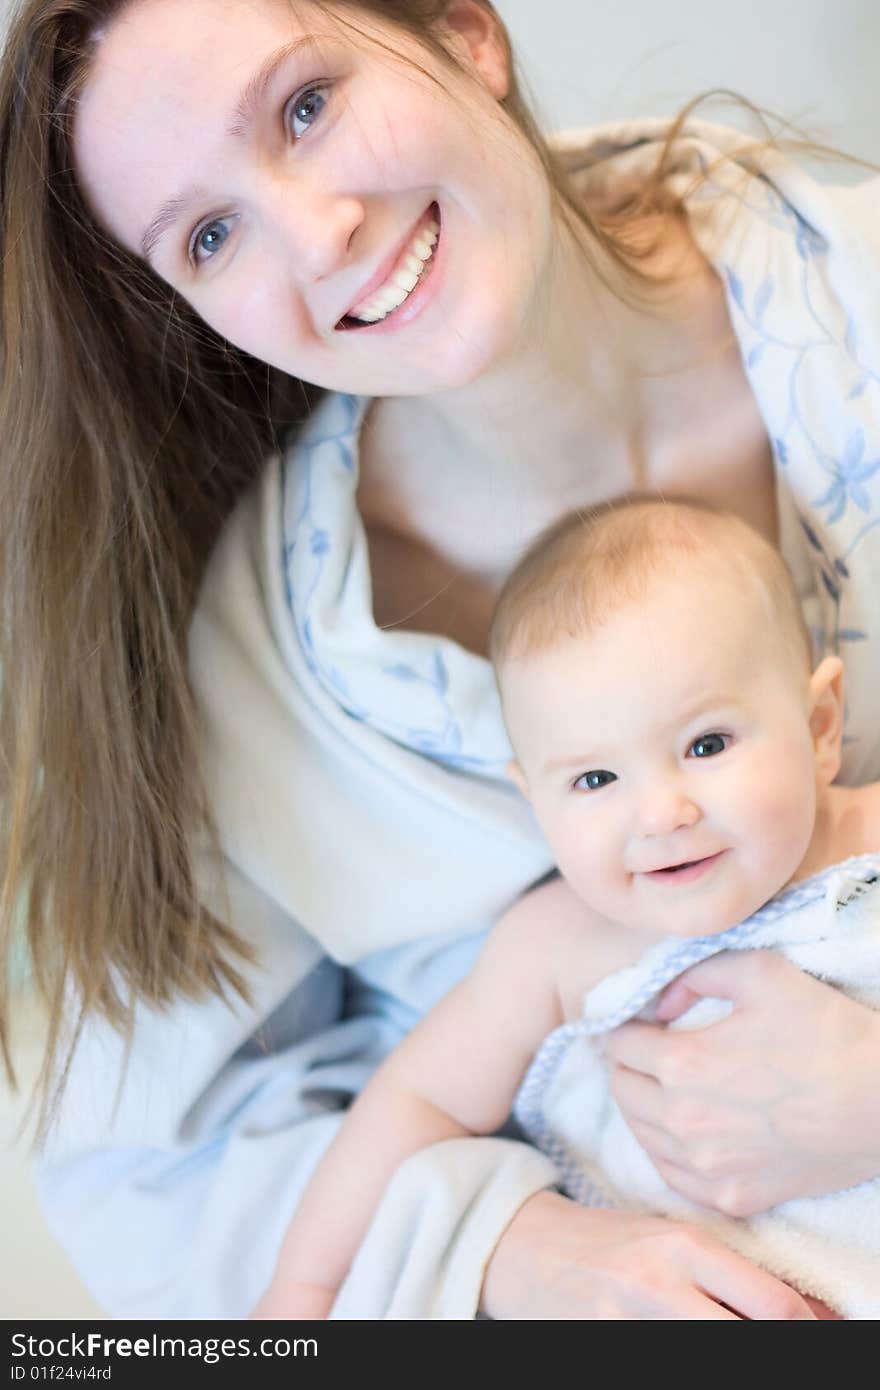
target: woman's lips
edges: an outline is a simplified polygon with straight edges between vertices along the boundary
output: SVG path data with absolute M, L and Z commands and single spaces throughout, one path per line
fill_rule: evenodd
M 433 222 L 440 223 L 439 207 L 436 202 L 432 202 L 400 242 L 394 251 L 387 256 L 372 277 L 366 282 L 336 325 L 337 330 L 373 328 L 377 325 L 354 317 L 352 310 L 370 301 L 389 280 L 399 262 L 415 237 Z M 437 249 L 435 245 L 434 252 L 426 266 L 426 273 L 422 278 L 427 278 L 427 272 L 431 269 Z M 416 285 L 410 296 L 415 295 L 420 285 Z M 409 300 L 404 300 L 400 308 L 405 306 Z M 392 309 L 391 314 L 398 312 Z
M 441 233 L 434 249 L 433 254 L 425 266 L 424 272 L 415 287 L 400 306 L 392 310 L 383 318 L 371 323 L 352 324 L 352 331 L 370 335 L 396 332 L 420 315 L 439 292 L 443 282 L 445 239 Z

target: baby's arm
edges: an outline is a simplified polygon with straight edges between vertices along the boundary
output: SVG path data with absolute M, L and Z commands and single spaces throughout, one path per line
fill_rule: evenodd
M 409 1155 L 432 1143 L 469 1134 L 493 1132 L 507 1119 L 524 1072 L 542 1039 L 562 1022 L 557 967 L 571 929 L 572 913 L 554 913 L 562 897 L 562 885 L 550 884 L 519 901 L 495 928 L 471 973 L 422 1020 L 381 1066 L 354 1104 L 306 1191 L 286 1235 L 271 1284 L 254 1313 L 254 1317 L 326 1317 L 393 1172 Z

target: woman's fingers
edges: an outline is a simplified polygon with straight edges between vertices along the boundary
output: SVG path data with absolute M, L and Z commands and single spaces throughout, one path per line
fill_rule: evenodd
M 752 1215 L 759 1208 L 750 1201 L 748 1188 L 735 1178 L 720 1179 L 704 1177 L 686 1165 L 686 1155 L 676 1156 L 673 1142 L 655 1144 L 653 1135 L 647 1132 L 644 1139 L 639 1141 L 649 1154 L 661 1178 L 677 1194 L 698 1206 L 715 1210 L 734 1219 Z M 659 1150 L 669 1149 L 669 1156 Z
M 699 1032 L 671 1032 L 660 1025 L 633 1021 L 622 1025 L 609 1034 L 604 1041 L 604 1054 L 612 1064 L 623 1066 L 666 1085 L 683 1084 L 693 1073 L 696 1063 L 688 1060 L 700 1050 L 697 1044 Z
M 726 1157 L 723 1145 L 710 1138 L 705 1140 L 699 1151 L 699 1165 L 682 1138 L 661 1123 L 643 1120 L 641 1116 L 646 1113 L 658 1115 L 662 1119 L 663 1094 L 656 1082 L 621 1068 L 613 1090 L 628 1127 L 650 1159 L 660 1176 L 674 1192 L 699 1206 L 714 1209 L 732 1217 L 748 1216 L 763 1208 L 755 1199 L 750 1186 L 741 1182 L 734 1167 Z
M 844 1320 L 842 1315 L 829 1307 L 820 1300 L 806 1295 L 804 1299 L 818 1320 Z
M 612 1069 L 612 1086 L 624 1117 L 654 1162 L 678 1163 L 702 1188 L 671 1183 L 679 1191 L 730 1215 L 752 1214 L 794 1198 L 836 1191 L 876 1177 L 880 1169 L 880 1089 L 876 1084 L 877 1058 L 880 1053 L 880 1016 L 769 951 L 721 955 L 688 970 L 681 981 L 693 995 L 731 998 L 736 1006 L 727 1017 L 696 1030 L 669 1029 L 661 1023 L 629 1022 L 607 1037 L 604 1051 Z M 667 1011 L 683 1002 L 671 993 L 666 998 Z
M 667 1100 L 657 1080 L 621 1066 L 612 1069 L 611 1092 L 620 1108 L 627 1125 L 657 1167 L 662 1160 L 677 1164 L 685 1163 L 686 1157 L 681 1140 L 669 1129 L 666 1120 Z
M 702 1250 L 697 1270 L 701 1288 L 713 1299 L 725 1305 L 743 1319 L 754 1320 L 817 1320 L 803 1296 L 770 1274 L 757 1268 L 744 1258 L 711 1242 Z
M 676 1315 L 676 1319 L 692 1321 L 699 1320 L 743 1320 L 740 1316 L 722 1305 L 709 1296 L 698 1291 L 681 1299 L 680 1310 Z
M 689 988 L 686 975 L 675 980 L 665 988 L 659 997 L 655 1013 L 655 1017 L 658 1022 L 670 1022 L 684 1014 L 703 997 L 696 990 Z
M 780 957 L 771 952 L 758 950 L 747 952 L 723 952 L 691 967 L 660 994 L 656 1012 L 657 1022 L 667 1022 L 679 1016 L 700 999 L 706 997 L 725 998 L 740 1004 L 756 993 L 765 992 L 778 968 Z
M 627 1114 L 626 1121 L 628 1128 L 659 1170 L 662 1163 L 677 1166 L 686 1162 L 686 1156 L 679 1141 L 665 1131 L 654 1126 L 632 1119 Z M 680 1190 L 677 1183 L 671 1185 Z
M 629 1065 L 617 1064 L 612 1067 L 610 1081 L 611 1093 L 625 1114 L 628 1123 L 635 1121 L 658 1128 L 663 1128 L 665 1098 L 662 1088 L 655 1078 L 633 1069 Z

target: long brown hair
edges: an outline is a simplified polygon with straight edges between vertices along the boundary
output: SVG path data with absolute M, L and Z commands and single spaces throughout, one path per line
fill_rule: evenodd
M 72 174 L 71 118 L 93 61 L 92 33 L 113 20 L 127 0 L 18 0 L 0 64 L 0 572 L 3 612 L 0 640 L 0 850 L 4 878 L 0 906 L 0 1048 L 13 1083 L 9 1025 L 12 960 L 24 949 L 48 1010 L 49 1030 L 40 1090 L 48 1104 L 50 1079 L 92 1011 L 129 1035 L 138 1002 L 161 1007 L 180 994 L 194 998 L 210 990 L 246 993 L 240 967 L 252 956 L 247 943 L 200 903 L 194 877 L 193 842 L 200 830 L 218 847 L 198 761 L 197 719 L 186 670 L 186 635 L 205 561 L 231 505 L 320 394 L 226 343 L 143 262 L 109 239 L 93 220 Z M 625 234 L 634 218 L 664 217 L 663 165 L 613 226 L 601 226 L 577 201 L 523 98 L 514 75 L 502 107 L 539 154 L 558 202 L 637 282 L 639 249 Z M 332 12 L 354 22 L 364 12 L 407 31 L 441 62 L 452 62 L 438 35 L 446 0 L 334 0 Z M 64 1010 L 75 999 L 72 1034 Z

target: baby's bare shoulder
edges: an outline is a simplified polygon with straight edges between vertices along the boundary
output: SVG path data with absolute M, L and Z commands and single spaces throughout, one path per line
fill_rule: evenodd
M 634 962 L 644 945 L 634 941 L 631 932 L 610 922 L 576 896 L 565 880 L 557 878 L 523 896 L 501 917 L 493 935 L 493 943 L 509 962 L 517 960 L 520 970 L 533 972 L 551 981 L 566 1020 L 580 1016 L 584 994 L 607 975 Z
M 493 934 L 502 941 L 505 951 L 533 951 L 536 945 L 541 944 L 546 948 L 556 948 L 595 929 L 598 919 L 589 907 L 577 897 L 564 879 L 556 877 L 522 895 L 500 918 Z

